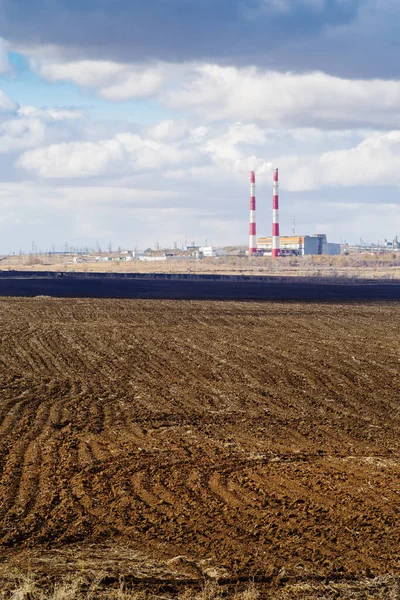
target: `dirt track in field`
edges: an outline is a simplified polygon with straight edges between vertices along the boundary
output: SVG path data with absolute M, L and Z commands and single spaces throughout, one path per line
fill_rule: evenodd
M 69 552 L 91 561 L 97 552 L 102 561 L 121 550 L 120 571 L 137 552 L 192 579 L 203 577 L 269 579 L 283 574 L 298 580 L 335 574 L 346 577 L 398 572 L 400 535 L 400 303 L 359 304 L 259 303 L 116 300 L 0 299 L 0 529 L 1 557 L 10 561 L 52 551 Z

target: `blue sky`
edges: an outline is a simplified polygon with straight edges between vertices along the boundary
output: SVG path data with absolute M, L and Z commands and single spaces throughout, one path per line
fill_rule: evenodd
M 30 247 L 32 240 L 43 249 L 64 244 L 107 246 L 109 241 L 126 247 L 182 244 L 185 238 L 217 244 L 247 243 L 248 223 L 248 170 L 257 170 L 258 234 L 270 233 L 271 167 L 281 167 L 281 230 L 290 234 L 293 214 L 300 233 L 326 232 L 332 241 L 382 240 L 400 234 L 399 188 L 400 178 L 400 78 L 398 60 L 400 4 L 392 0 L 149 0 L 145 2 L 122 0 L 0 0 L 0 253 Z

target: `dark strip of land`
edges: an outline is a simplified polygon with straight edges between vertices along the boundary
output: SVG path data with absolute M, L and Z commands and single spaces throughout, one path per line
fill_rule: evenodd
M 274 280 L 258 277 L 203 275 L 132 274 L 67 273 L 39 272 L 0 272 L 0 296 L 28 297 L 47 296 L 70 298 L 122 298 L 225 300 L 260 300 L 331 301 L 400 301 L 400 282 L 351 281 L 346 283 L 340 282 L 302 281 L 298 279 L 291 281 Z

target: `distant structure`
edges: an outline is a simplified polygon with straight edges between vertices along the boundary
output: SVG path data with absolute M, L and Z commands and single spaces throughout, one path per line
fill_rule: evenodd
M 255 172 L 251 170 L 250 175 L 250 229 L 249 246 L 249 250 L 248 255 L 250 257 L 257 252 L 256 226 L 256 207 L 255 184 Z
M 279 257 L 280 253 L 280 244 L 279 221 L 279 192 L 278 173 L 278 169 L 276 168 L 273 173 L 273 207 L 272 230 L 272 257 Z
M 294 236 L 282 236 L 280 239 L 280 255 L 284 256 L 321 255 L 339 255 L 341 250 L 341 245 L 338 243 L 328 243 L 326 234 L 314 234 L 316 235 Z M 268 237 L 262 237 L 258 239 L 257 247 L 259 253 L 270 254 L 274 255 L 274 238 Z
M 393 241 L 389 241 L 386 239 L 384 240 L 384 244 L 385 248 L 390 250 L 391 249 L 399 250 L 400 248 L 400 242 L 398 238 L 398 236 L 397 235 Z
M 343 250 L 345 254 L 354 253 L 365 253 L 363 252 L 377 253 L 400 252 L 400 243 L 399 236 L 396 236 L 392 241 L 385 239 L 383 245 L 379 242 L 376 243 L 372 242 L 364 242 L 361 238 L 359 244 L 349 244 L 345 241 L 343 245 Z
M 198 258 L 212 258 L 224 256 L 228 253 L 222 248 L 217 248 L 213 246 L 204 246 L 199 248 Z

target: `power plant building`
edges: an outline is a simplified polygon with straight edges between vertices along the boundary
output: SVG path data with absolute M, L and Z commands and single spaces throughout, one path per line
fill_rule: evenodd
M 313 234 L 315 235 L 297 236 L 280 236 L 280 245 L 281 255 L 339 255 L 341 250 L 340 243 L 328 243 L 326 234 Z M 260 237 L 257 242 L 257 251 L 267 254 L 272 254 L 273 246 L 273 241 L 272 237 Z

